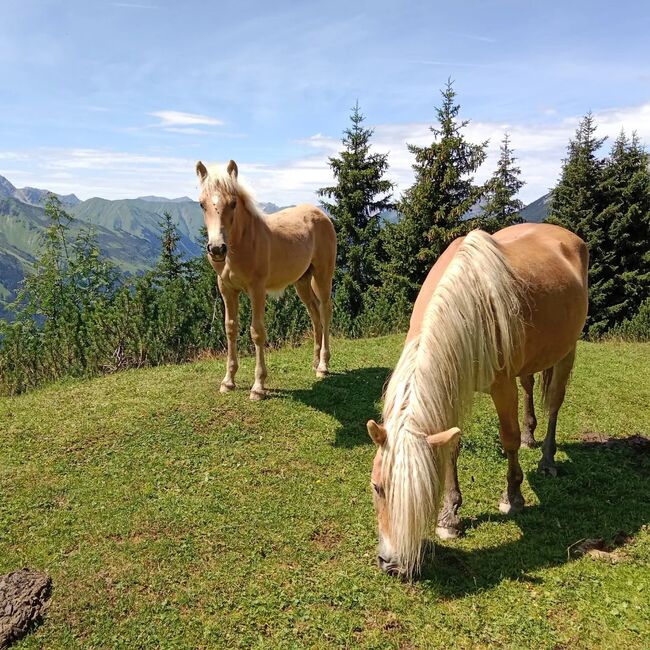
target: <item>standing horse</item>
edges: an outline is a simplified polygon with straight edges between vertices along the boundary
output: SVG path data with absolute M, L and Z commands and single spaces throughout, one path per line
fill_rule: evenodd
M 523 476 L 517 456 L 520 445 L 516 377 L 520 377 L 526 393 L 525 423 L 528 441 L 533 441 L 532 374 L 543 370 L 542 394 L 550 415 L 540 468 L 554 474 L 555 436 L 558 410 L 562 404 L 579 337 L 586 319 L 588 251 L 584 242 L 569 231 L 547 224 L 523 224 L 504 229 L 492 236 L 478 230 L 452 243 L 432 268 L 416 300 L 404 349 L 386 389 L 382 426 L 370 420 L 367 429 L 377 448 L 371 479 L 379 531 L 378 564 L 385 572 L 410 577 L 420 569 L 424 539 L 430 522 L 437 521 L 436 533 L 442 538 L 458 536 L 460 523 L 457 513 L 462 501 L 456 472 L 462 420 L 470 408 L 474 391 L 490 391 L 498 415 L 500 439 L 508 459 L 507 486 L 498 508 L 506 514 L 522 510 L 524 503 L 520 488 Z M 444 491 L 444 505 L 438 509 Z
M 265 395 L 264 381 L 268 375 L 263 352 L 266 338 L 264 319 L 266 294 L 281 292 L 290 284 L 294 285 L 299 296 L 306 306 L 313 324 L 314 342 L 313 367 L 319 377 L 327 375 L 330 356 L 329 331 L 331 316 L 331 288 L 336 256 L 336 236 L 331 220 L 318 207 L 302 204 L 267 216 L 261 212 L 247 189 L 238 179 L 238 167 L 232 159 L 224 172 L 213 168 L 209 171 L 200 160 L 195 166 L 200 183 L 199 202 L 203 210 L 208 237 L 207 247 L 208 259 L 218 275 L 218 284 L 225 306 L 225 328 L 228 344 L 227 371 L 219 389 L 222 393 L 235 389 L 235 375 L 238 369 L 237 346 L 239 295 L 244 290 L 250 298 L 252 309 L 251 335 L 256 349 L 255 381 L 250 393 L 251 400 L 261 400 Z

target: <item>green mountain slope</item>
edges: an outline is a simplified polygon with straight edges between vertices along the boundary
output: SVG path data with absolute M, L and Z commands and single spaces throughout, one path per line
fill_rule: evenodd
M 13 300 L 20 282 L 31 269 L 48 221 L 43 208 L 26 204 L 14 198 L 0 199 L 0 317 L 6 317 L 6 303 Z M 73 237 L 83 228 L 92 228 L 96 233 L 101 250 L 124 272 L 136 273 L 151 267 L 159 255 L 157 215 L 153 214 L 142 215 L 135 213 L 145 222 L 139 224 L 135 218 L 129 229 L 114 226 L 122 222 L 128 222 L 131 215 L 129 211 L 118 211 L 113 219 L 107 217 L 106 210 L 98 213 L 98 218 L 85 218 L 85 214 L 77 216 L 71 208 L 70 213 L 77 218 L 70 224 Z M 186 235 L 182 239 L 182 250 L 189 255 L 197 254 L 200 247 Z
M 543 222 L 548 217 L 551 197 L 551 191 L 526 206 L 521 212 L 520 214 L 526 222 L 539 223 Z
M 69 209 L 70 214 L 81 221 L 104 228 L 115 233 L 126 233 L 143 241 L 143 249 L 137 254 L 146 260 L 155 259 L 159 249 L 158 236 L 160 232 L 159 222 L 162 214 L 166 211 L 170 213 L 181 235 L 180 248 L 184 255 L 190 257 L 200 253 L 200 229 L 203 224 L 202 211 L 198 203 L 190 201 L 182 202 L 157 202 L 140 199 L 130 199 L 111 201 L 99 198 L 92 198 Z

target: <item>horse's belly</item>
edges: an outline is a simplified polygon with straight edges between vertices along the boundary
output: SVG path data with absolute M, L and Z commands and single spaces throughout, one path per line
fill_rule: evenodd
M 312 260 L 312 251 L 311 246 L 306 246 L 295 247 L 290 251 L 275 251 L 270 265 L 269 272 L 266 282 L 266 287 L 268 292 L 283 291 L 289 284 L 293 284 L 304 275 L 309 268 Z

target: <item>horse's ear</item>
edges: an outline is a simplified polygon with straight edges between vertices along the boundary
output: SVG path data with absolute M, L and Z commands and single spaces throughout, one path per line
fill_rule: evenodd
M 206 167 L 201 160 L 196 163 L 195 170 L 197 175 L 201 181 L 202 183 L 208 175 L 208 171 Z
M 439 447 L 453 442 L 455 443 L 459 437 L 461 432 L 458 427 L 454 427 L 443 432 L 427 436 L 427 442 L 433 447 Z
M 234 160 L 230 160 L 227 166 L 227 171 L 228 175 L 232 176 L 236 180 L 238 176 L 238 168 L 236 163 Z
M 369 420 L 367 423 L 367 429 L 370 436 L 374 443 L 378 446 L 380 446 L 384 444 L 386 440 L 387 434 L 385 427 L 377 423 L 373 420 Z

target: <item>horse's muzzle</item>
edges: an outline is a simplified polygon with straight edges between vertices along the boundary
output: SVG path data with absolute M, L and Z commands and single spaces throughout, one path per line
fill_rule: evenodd
M 398 564 L 390 560 L 378 555 L 377 560 L 378 565 L 380 569 L 389 575 L 393 577 L 404 577 L 404 571 L 400 568 Z
M 211 257 L 217 261 L 221 261 L 225 258 L 227 251 L 227 246 L 225 243 L 217 245 L 208 243 L 206 247 L 207 252 Z

